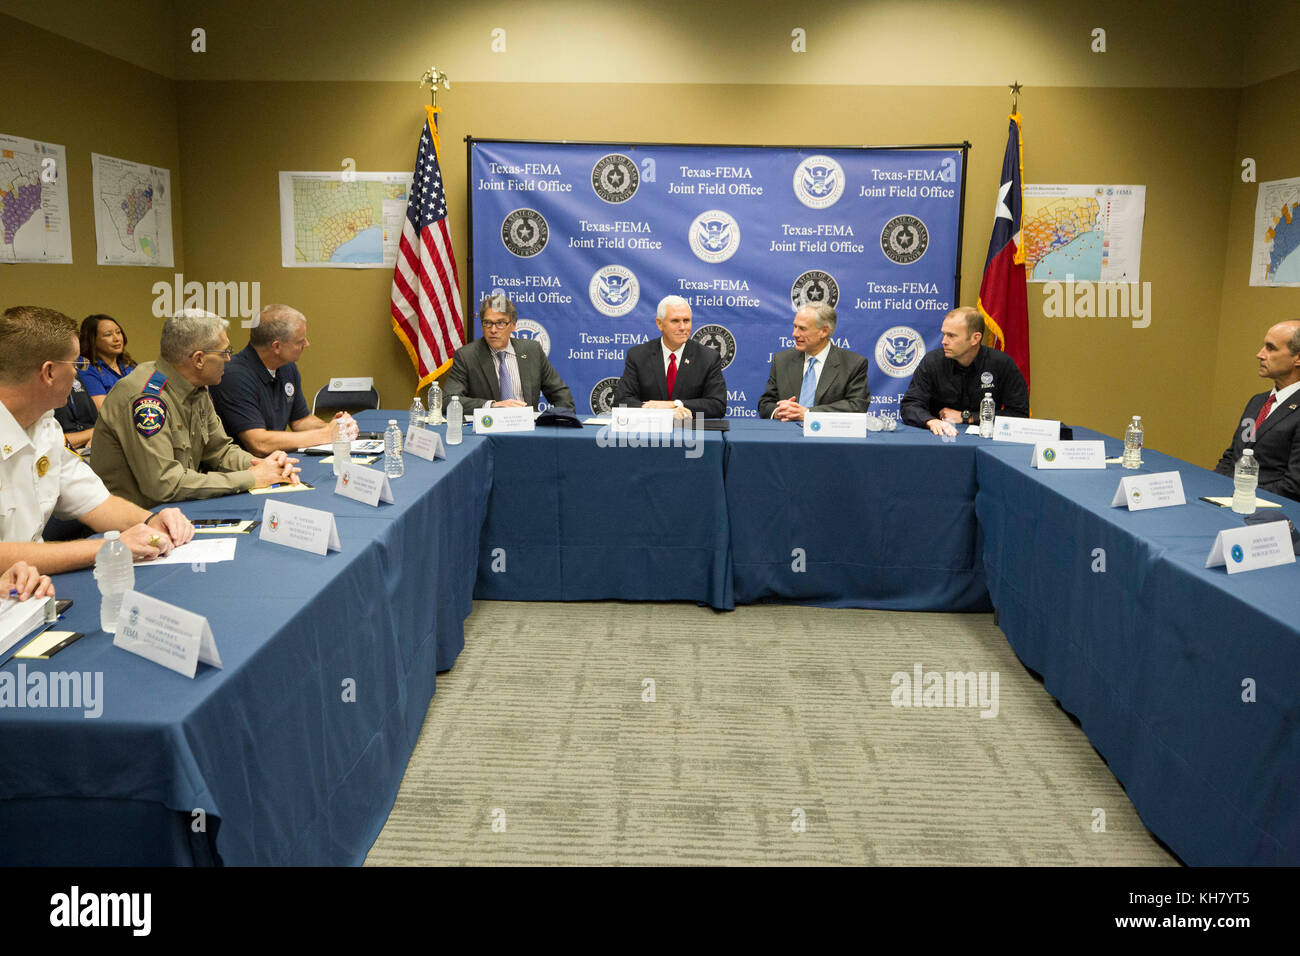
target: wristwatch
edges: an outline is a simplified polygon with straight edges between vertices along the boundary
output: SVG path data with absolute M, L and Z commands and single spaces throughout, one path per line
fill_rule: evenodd
M 971 416 L 971 412 L 968 410 L 962 410 L 962 420 L 963 424 L 969 424 L 972 420 Z

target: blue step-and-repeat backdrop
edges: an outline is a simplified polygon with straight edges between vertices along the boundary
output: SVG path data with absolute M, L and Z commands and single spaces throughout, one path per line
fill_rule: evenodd
M 519 142 L 469 138 L 472 256 L 470 267 L 473 308 L 497 291 L 511 297 L 520 313 L 517 335 L 541 340 L 553 365 L 573 391 L 579 414 L 607 411 L 629 347 L 657 336 L 656 303 L 667 294 L 681 295 L 692 304 L 694 339 L 722 353 L 728 390 L 728 416 L 755 417 L 773 353 L 789 347 L 796 303 L 829 302 L 838 314 L 834 343 L 868 357 L 873 412 L 896 417 L 899 400 L 925 350 L 938 347 L 941 318 L 957 304 L 964 155 L 963 148 L 799 148 Z

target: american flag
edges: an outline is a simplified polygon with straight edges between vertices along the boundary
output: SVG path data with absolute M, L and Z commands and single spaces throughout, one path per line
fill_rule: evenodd
M 453 352 L 464 344 L 465 337 L 458 274 L 447 223 L 446 197 L 440 170 L 436 115 L 440 108 L 426 106 L 427 118 L 420 140 L 392 284 L 391 309 L 393 330 L 403 342 L 419 375 L 419 389 L 424 387 L 449 367 Z

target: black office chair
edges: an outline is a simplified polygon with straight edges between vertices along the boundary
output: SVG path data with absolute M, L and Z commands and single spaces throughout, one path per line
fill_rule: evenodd
M 312 414 L 321 417 L 323 412 L 325 418 L 332 417 L 336 412 L 343 411 L 354 413 L 365 410 L 378 409 L 380 405 L 380 394 L 373 386 L 365 391 L 330 391 L 328 384 L 319 389 L 313 398 Z

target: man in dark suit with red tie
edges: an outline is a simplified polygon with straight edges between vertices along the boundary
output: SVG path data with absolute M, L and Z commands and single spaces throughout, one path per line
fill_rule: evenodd
M 656 323 L 661 333 L 660 337 L 629 349 L 626 355 L 625 368 L 612 400 L 613 407 L 634 406 L 674 409 L 677 418 L 687 419 L 697 412 L 707 418 L 722 418 L 726 409 L 726 387 L 722 372 L 721 357 L 718 351 L 691 341 L 692 315 L 689 303 L 681 296 L 671 295 L 661 300 L 656 310 Z
M 1253 396 L 1248 402 L 1229 448 L 1225 450 L 1215 470 L 1221 474 L 1232 475 L 1237 461 L 1245 448 L 1252 448 L 1259 465 L 1259 488 L 1300 501 L 1300 320 L 1288 320 L 1269 328 L 1263 346 L 1255 357 L 1259 360 L 1259 377 L 1273 380 L 1274 387 L 1269 391 Z

